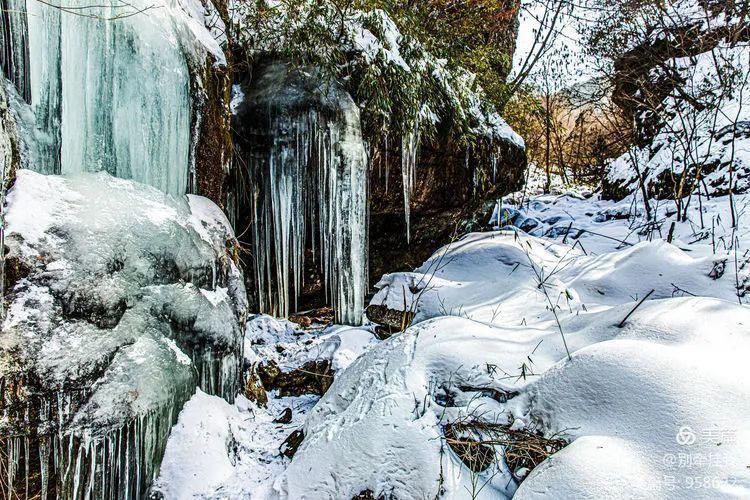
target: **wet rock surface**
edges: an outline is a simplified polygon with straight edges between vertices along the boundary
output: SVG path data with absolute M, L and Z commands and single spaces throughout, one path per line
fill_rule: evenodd
M 370 226 L 370 286 L 374 285 L 386 273 L 414 269 L 431 255 L 434 250 L 451 241 L 454 236 L 482 228 L 490 214 L 485 206 L 488 201 L 494 201 L 506 194 L 520 189 L 526 167 L 526 148 L 512 140 L 499 140 L 493 152 L 463 148 L 441 135 L 431 143 L 422 146 L 418 158 L 414 191 L 410 199 L 411 211 L 411 239 L 407 242 L 399 149 L 378 152 L 380 160 L 374 161 L 370 181 L 371 205 Z M 382 163 L 389 162 L 388 169 Z
M 257 370 L 264 387 L 269 391 L 277 390 L 282 397 L 291 396 L 299 396 L 310 394 L 321 396 L 325 393 L 333 382 L 334 374 L 328 360 L 314 360 L 306 363 L 302 366 L 288 371 L 283 371 L 273 362 L 266 365 L 260 365 Z

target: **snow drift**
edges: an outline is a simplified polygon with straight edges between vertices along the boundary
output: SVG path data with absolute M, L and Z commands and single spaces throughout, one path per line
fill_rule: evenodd
M 441 250 L 415 272 L 385 276 L 373 302 L 402 309 L 405 305 L 416 313 L 413 327 L 367 352 L 339 377 L 305 422 L 305 441 L 286 471 L 274 484 L 279 498 L 351 497 L 363 492 L 399 498 L 587 497 L 682 498 L 686 496 L 737 497 L 750 495 L 749 428 L 743 423 L 750 399 L 747 385 L 750 375 L 740 353 L 750 347 L 750 312 L 738 303 L 734 277 L 713 275 L 715 260 L 705 239 L 691 248 L 692 254 L 661 241 L 622 245 L 598 236 L 603 253 L 587 255 L 581 247 L 595 248 L 592 234 L 574 246 L 510 231 L 472 234 Z M 520 482 L 528 471 L 508 462 L 502 442 L 487 436 L 485 426 L 562 438 L 570 443 Z M 497 455 L 492 466 L 474 473 L 454 450 L 447 430 L 457 422 L 475 429 L 474 439 L 490 444 Z M 554 205 L 538 203 L 553 223 Z M 617 226 L 628 232 L 622 221 L 608 220 L 599 225 Z M 591 205 L 578 199 L 581 212 L 591 213 Z M 635 307 L 646 296 L 653 300 Z

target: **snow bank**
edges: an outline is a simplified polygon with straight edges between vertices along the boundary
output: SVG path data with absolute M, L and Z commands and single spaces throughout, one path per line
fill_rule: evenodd
M 166 498 L 242 498 L 263 499 L 273 497 L 272 484 L 290 462 L 280 452 L 281 444 L 292 432 L 301 427 L 307 414 L 319 400 L 319 396 L 278 397 L 276 393 L 270 393 L 267 407 L 260 407 L 239 395 L 233 405 L 221 399 L 198 391 L 186 405 L 170 437 L 160 475 L 154 488 Z M 273 363 L 286 372 L 300 367 L 309 361 L 326 360 L 331 362 L 331 368 L 337 372 L 345 369 L 375 341 L 372 333 L 366 329 L 338 326 L 303 329 L 293 323 L 258 314 L 248 322 L 245 343 L 246 365 L 253 366 L 260 362 Z M 280 422 L 278 418 L 289 411 L 289 421 Z
M 443 489 L 445 498 L 468 498 L 474 477 L 445 446 L 440 426 L 473 414 L 487 421 L 542 426 L 548 434 L 561 433 L 574 443 L 542 465 L 520 487 L 518 498 L 573 497 L 598 498 L 617 496 L 683 498 L 696 488 L 707 488 L 706 492 L 743 495 L 750 493 L 748 429 L 743 423 L 750 402 L 746 381 L 750 374 L 741 356 L 750 345 L 749 312 L 740 306 L 710 299 L 673 299 L 649 303 L 634 314 L 624 329 L 616 326 L 632 306 L 622 306 L 600 313 L 589 313 L 566 323 L 568 342 L 574 352 L 572 361 L 566 361 L 557 331 L 525 327 L 491 327 L 468 319 L 449 318 L 426 321 L 373 350 L 347 370 L 310 414 L 304 430 L 309 437 L 275 487 L 281 498 L 348 498 L 366 489 L 398 498 L 433 498 Z M 479 497 L 493 498 L 514 493 L 515 485 L 505 467 L 500 465 L 479 476 L 479 485 L 487 484 Z M 462 388 L 468 387 L 521 392 L 505 404 Z M 521 379 L 516 370 L 530 356 L 535 374 Z M 697 443 L 681 444 L 681 433 L 695 432 Z M 451 406 L 445 405 L 444 393 L 459 394 Z M 712 481 L 710 486 L 697 485 L 697 475 Z
M 234 407 L 196 395 L 172 438 L 160 484 L 179 495 L 207 498 L 351 498 L 364 492 L 396 498 L 738 498 L 750 497 L 750 427 L 745 423 L 750 407 L 750 370 L 745 360 L 750 348 L 750 311 L 744 303 L 750 229 L 744 223 L 750 196 L 734 196 L 741 224 L 730 228 L 728 198 L 717 197 L 688 209 L 688 221 L 675 224 L 673 244 L 663 242 L 674 215 L 674 204 L 653 201 L 658 224 L 644 226 L 640 207 L 632 198 L 617 203 L 575 193 L 566 193 L 499 202 L 492 225 L 507 229 L 471 234 L 440 250 L 417 270 L 384 276 L 371 303 L 417 311 L 411 328 L 380 343 L 372 338 L 372 324 L 361 328 L 324 328 L 303 331 L 289 323 L 258 315 L 249 322 L 246 351 L 252 350 L 248 363 L 269 360 L 289 370 L 317 358 L 337 362 L 335 382 L 320 401 L 270 397 L 268 411 L 238 400 Z M 508 445 L 480 426 L 563 439 L 569 444 L 531 470 L 503 459 Z M 456 450 L 449 428 L 461 423 L 476 427 L 461 438 L 487 441 L 495 456 L 492 465 L 473 473 Z M 291 462 L 278 453 L 279 442 L 302 425 L 305 438 Z M 217 450 L 220 469 L 205 464 L 206 482 L 201 484 L 203 457 L 188 453 L 201 439 L 210 440 L 207 450 Z M 284 408 L 295 408 L 290 424 L 273 423 Z M 510 226 L 527 223 L 531 234 Z M 179 473 L 179 464 L 184 464 L 189 480 Z
M 385 276 L 373 302 L 402 310 L 404 302 L 416 312 L 413 327 L 368 351 L 338 378 L 307 419 L 303 446 L 273 487 L 280 498 L 351 497 L 363 491 L 399 498 L 468 498 L 631 497 L 635 498 L 740 497 L 750 495 L 750 428 L 743 423 L 750 408 L 749 371 L 742 355 L 750 346 L 750 312 L 738 302 L 737 283 L 725 249 L 712 250 L 710 238 L 698 238 L 697 208 L 691 221 L 677 226 L 674 246 L 629 229 L 632 222 L 608 214 L 628 213 L 627 206 L 560 195 L 533 199 L 519 212 L 523 218 L 537 218 L 537 237 L 514 231 L 472 234 L 439 251 L 418 270 Z M 482 473 L 472 473 L 447 443 L 446 424 L 476 421 L 562 437 L 571 443 L 542 464 L 521 484 L 501 458 Z M 721 197 L 705 208 L 704 217 L 718 221 L 728 208 Z M 726 269 L 718 275 L 716 262 L 724 262 Z M 714 237 L 725 234 L 717 221 Z M 574 226 L 570 233 L 550 229 Z M 493 447 L 500 457 L 504 449 L 499 443 Z M 636 309 L 637 302 L 648 296 L 650 300 Z M 745 243 L 746 230 L 737 235 Z
M 516 498 L 543 498 L 550 493 L 560 497 L 599 498 L 626 495 L 633 498 L 746 497 L 750 492 L 750 473 L 746 467 L 750 456 L 750 428 L 744 423 L 750 404 L 747 380 L 750 375 L 741 353 L 750 346 L 749 309 L 733 304 L 711 299 L 686 298 L 658 301 L 644 305 L 612 340 L 595 344 L 576 352 L 572 362 L 559 364 L 545 373 L 530 389 L 531 417 L 537 416 L 545 421 L 547 431 L 564 431 L 576 441 L 533 472 L 519 490 Z M 587 326 L 588 330 L 604 326 L 612 330 L 626 308 L 605 313 L 600 323 Z

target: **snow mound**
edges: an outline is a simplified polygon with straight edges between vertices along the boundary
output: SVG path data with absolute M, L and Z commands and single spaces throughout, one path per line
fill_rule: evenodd
M 750 311 L 738 304 L 734 278 L 711 275 L 717 257 L 704 249 L 711 243 L 682 248 L 657 240 L 624 245 L 600 236 L 599 255 L 585 251 L 571 238 L 567 244 L 511 231 L 471 234 L 441 250 L 416 271 L 385 276 L 372 303 L 416 311 L 413 327 L 368 351 L 340 375 L 305 423 L 305 442 L 274 488 L 279 498 L 350 498 L 364 491 L 397 498 L 491 498 L 516 496 L 520 498 L 630 498 L 740 497 L 750 495 L 750 429 L 743 423 L 750 406 L 750 371 L 741 358 L 750 346 Z M 505 463 L 502 443 L 492 444 L 498 458 L 485 471 L 471 472 L 451 446 L 450 426 L 469 421 L 563 438 L 571 444 L 541 464 L 521 483 L 524 472 Z M 627 223 L 612 219 L 601 224 L 617 225 L 628 234 Z M 581 210 L 590 213 L 592 206 L 580 200 Z M 551 208 L 543 203 L 536 207 L 538 211 Z
M 549 370 L 529 389 L 530 416 L 545 420 L 548 432 L 566 432 L 576 440 L 564 451 L 533 472 L 519 490 L 517 498 L 543 498 L 552 491 L 559 497 L 600 498 L 627 495 L 634 498 L 745 497 L 750 494 L 750 473 L 746 467 L 750 456 L 750 430 L 742 418 L 750 409 L 750 396 L 747 386 L 748 370 L 741 354 L 750 344 L 749 312 L 746 308 L 716 300 L 700 298 L 658 301 L 642 307 L 612 340 L 596 343 L 576 352 L 571 363 L 561 363 Z M 619 318 L 612 314 L 605 314 L 609 328 Z
M 750 346 L 750 313 L 740 306 L 712 299 L 671 299 L 649 303 L 637 311 L 622 330 L 616 326 L 631 306 L 581 316 L 567 326 L 573 361 L 567 361 L 557 332 L 543 329 L 491 327 L 465 319 L 444 318 L 427 321 L 374 349 L 344 372 L 310 415 L 305 426 L 306 441 L 275 487 L 280 498 L 349 498 L 365 490 L 401 498 L 433 498 L 442 490 L 445 498 L 468 498 L 476 479 L 446 446 L 442 426 L 477 414 L 489 422 L 522 422 L 529 428 L 542 427 L 548 435 L 560 433 L 573 443 L 543 464 L 520 487 L 517 498 L 602 498 L 616 496 L 683 498 L 699 487 L 711 495 L 750 495 L 750 473 L 747 469 L 749 428 L 741 423 L 750 408 L 750 393 L 745 382 L 750 376 L 742 355 Z M 512 496 L 516 485 L 504 464 L 499 464 L 477 478 L 480 485 L 487 485 L 478 497 Z M 504 404 L 487 396 L 468 393 L 466 387 L 521 393 Z M 538 377 L 523 378 L 515 373 L 530 356 Z M 464 398 L 445 405 L 444 393 L 462 394 Z M 682 434 L 697 436 L 695 444 L 681 444 Z

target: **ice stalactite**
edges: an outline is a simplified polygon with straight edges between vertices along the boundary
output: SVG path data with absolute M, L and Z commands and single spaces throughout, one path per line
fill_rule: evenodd
M 193 391 L 180 390 L 158 406 L 128 420 L 123 425 L 111 428 L 105 427 L 95 430 L 79 429 L 63 433 L 41 431 L 35 434 L 13 435 L 0 439 L 2 464 L 5 469 L 4 485 L 9 485 L 20 498 L 38 498 L 43 500 L 55 498 L 74 499 L 148 499 L 148 489 L 157 476 L 169 433 L 177 418 L 179 410 L 192 395 Z M 55 405 L 41 406 L 39 417 L 62 424 L 71 417 L 69 411 L 73 406 L 71 397 L 60 392 Z M 0 486 L 0 492 L 6 493 Z
M 302 291 L 306 247 L 317 248 L 315 257 L 322 271 L 326 293 L 340 321 L 346 323 L 360 323 L 366 284 L 366 157 L 362 143 L 355 138 L 346 137 L 347 131 L 314 112 L 293 118 L 280 117 L 280 127 L 292 133 L 293 142 L 275 141 L 269 157 L 251 159 L 250 168 L 258 177 L 266 179 L 254 191 L 253 212 L 258 223 L 254 227 L 254 250 L 258 260 L 257 275 L 262 310 L 285 316 L 297 309 L 297 300 Z
M 416 182 L 416 174 L 417 162 L 420 140 L 420 133 L 418 124 L 415 124 L 412 129 L 402 137 L 402 159 L 401 163 L 406 229 L 406 234 L 407 242 L 410 242 L 411 236 L 411 198 Z
M 335 310 L 338 323 L 361 324 L 367 281 L 367 205 L 368 159 L 361 133 L 359 111 L 350 96 L 333 82 L 321 81 L 319 75 L 304 74 L 300 71 L 289 71 L 286 65 L 276 64 L 265 69 L 238 110 L 236 117 L 239 140 L 245 153 L 242 166 L 252 180 L 249 206 L 253 237 L 255 277 L 260 310 L 283 317 L 296 310 L 304 286 L 306 257 L 308 250 L 321 274 L 327 298 Z

